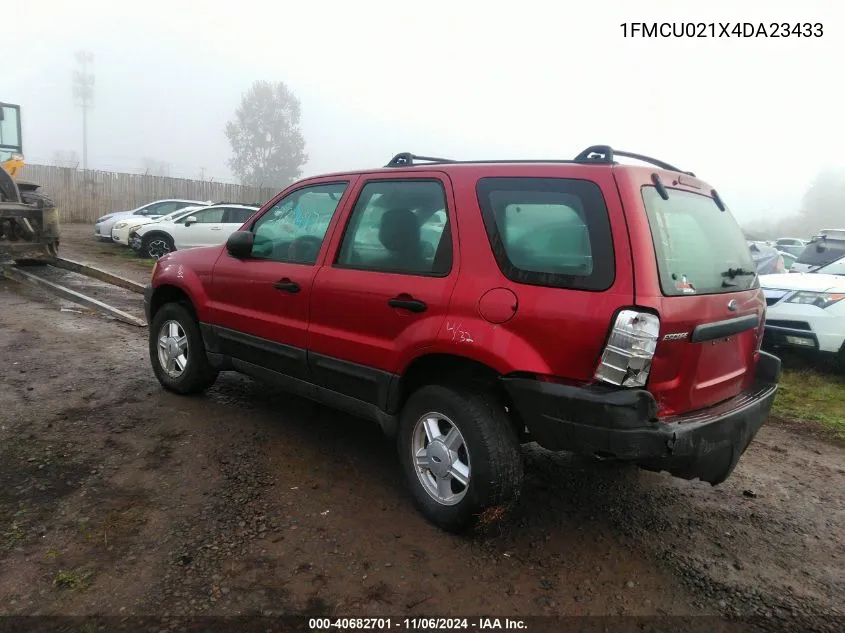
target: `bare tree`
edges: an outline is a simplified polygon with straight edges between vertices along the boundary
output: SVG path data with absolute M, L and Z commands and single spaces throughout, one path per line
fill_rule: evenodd
M 228 164 L 243 185 L 283 187 L 300 177 L 308 157 L 305 151 L 305 141 L 300 129 L 301 107 L 300 101 L 283 82 L 256 81 L 244 96 L 233 120 L 226 123 L 225 132 L 234 153 Z
M 145 174 L 156 176 L 166 177 L 170 177 L 170 164 L 164 161 L 150 158 L 144 158 L 142 161 L 142 168 Z

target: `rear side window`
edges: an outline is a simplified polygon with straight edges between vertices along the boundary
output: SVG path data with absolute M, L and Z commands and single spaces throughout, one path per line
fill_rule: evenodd
M 653 241 L 662 291 L 666 296 L 725 293 L 747 290 L 758 286 L 757 271 L 742 231 L 728 210 L 721 211 L 712 197 L 675 189 L 668 189 L 668 200 L 663 200 L 653 186 L 646 186 L 641 189 Z
M 447 276 L 451 270 L 453 261 L 451 237 L 448 220 L 445 191 L 439 180 L 413 180 L 369 181 L 362 189 L 351 215 L 335 265 L 344 268 L 426 276 Z
M 197 219 L 197 223 L 202 224 L 211 224 L 222 223 L 225 209 L 221 207 L 198 211 L 187 217 L 194 217 Z
M 595 291 L 607 290 L 614 282 L 615 261 L 608 212 L 600 187 L 591 181 L 555 178 L 485 178 L 478 181 L 477 192 L 485 226 L 496 261 L 505 276 L 518 283 Z

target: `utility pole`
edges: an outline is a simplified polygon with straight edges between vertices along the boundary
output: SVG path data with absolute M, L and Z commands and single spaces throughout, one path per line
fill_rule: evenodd
M 88 65 L 93 62 L 93 54 L 87 51 L 81 50 L 76 52 L 75 56 L 77 61 L 80 65 L 81 69 L 74 72 L 73 89 L 73 95 L 76 102 L 82 108 L 83 120 L 83 152 L 82 160 L 83 170 L 87 170 L 88 166 L 88 131 L 87 127 L 88 119 L 88 111 L 93 105 L 94 83 L 94 74 L 88 72 Z

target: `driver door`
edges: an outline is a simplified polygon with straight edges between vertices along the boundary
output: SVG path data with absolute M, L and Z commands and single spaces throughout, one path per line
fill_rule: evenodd
M 309 380 L 306 359 L 306 340 L 312 283 L 325 255 L 325 248 L 342 210 L 348 203 L 348 193 L 357 176 L 341 180 L 323 179 L 302 184 L 281 198 L 243 230 L 252 230 L 255 236 L 252 256 L 243 260 L 232 257 L 224 248 L 215 265 L 210 290 L 210 307 L 220 352 L 258 367 L 303 380 Z

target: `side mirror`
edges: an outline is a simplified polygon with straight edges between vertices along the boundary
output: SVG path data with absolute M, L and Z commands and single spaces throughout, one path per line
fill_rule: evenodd
M 238 259 L 242 259 L 248 257 L 252 251 L 254 240 L 254 236 L 252 232 L 248 231 L 236 231 L 231 234 L 227 240 L 226 245 L 227 250 L 230 255 Z
M 186 227 L 194 224 L 198 221 L 196 217 L 194 216 L 190 216 L 185 220 L 184 224 Z

